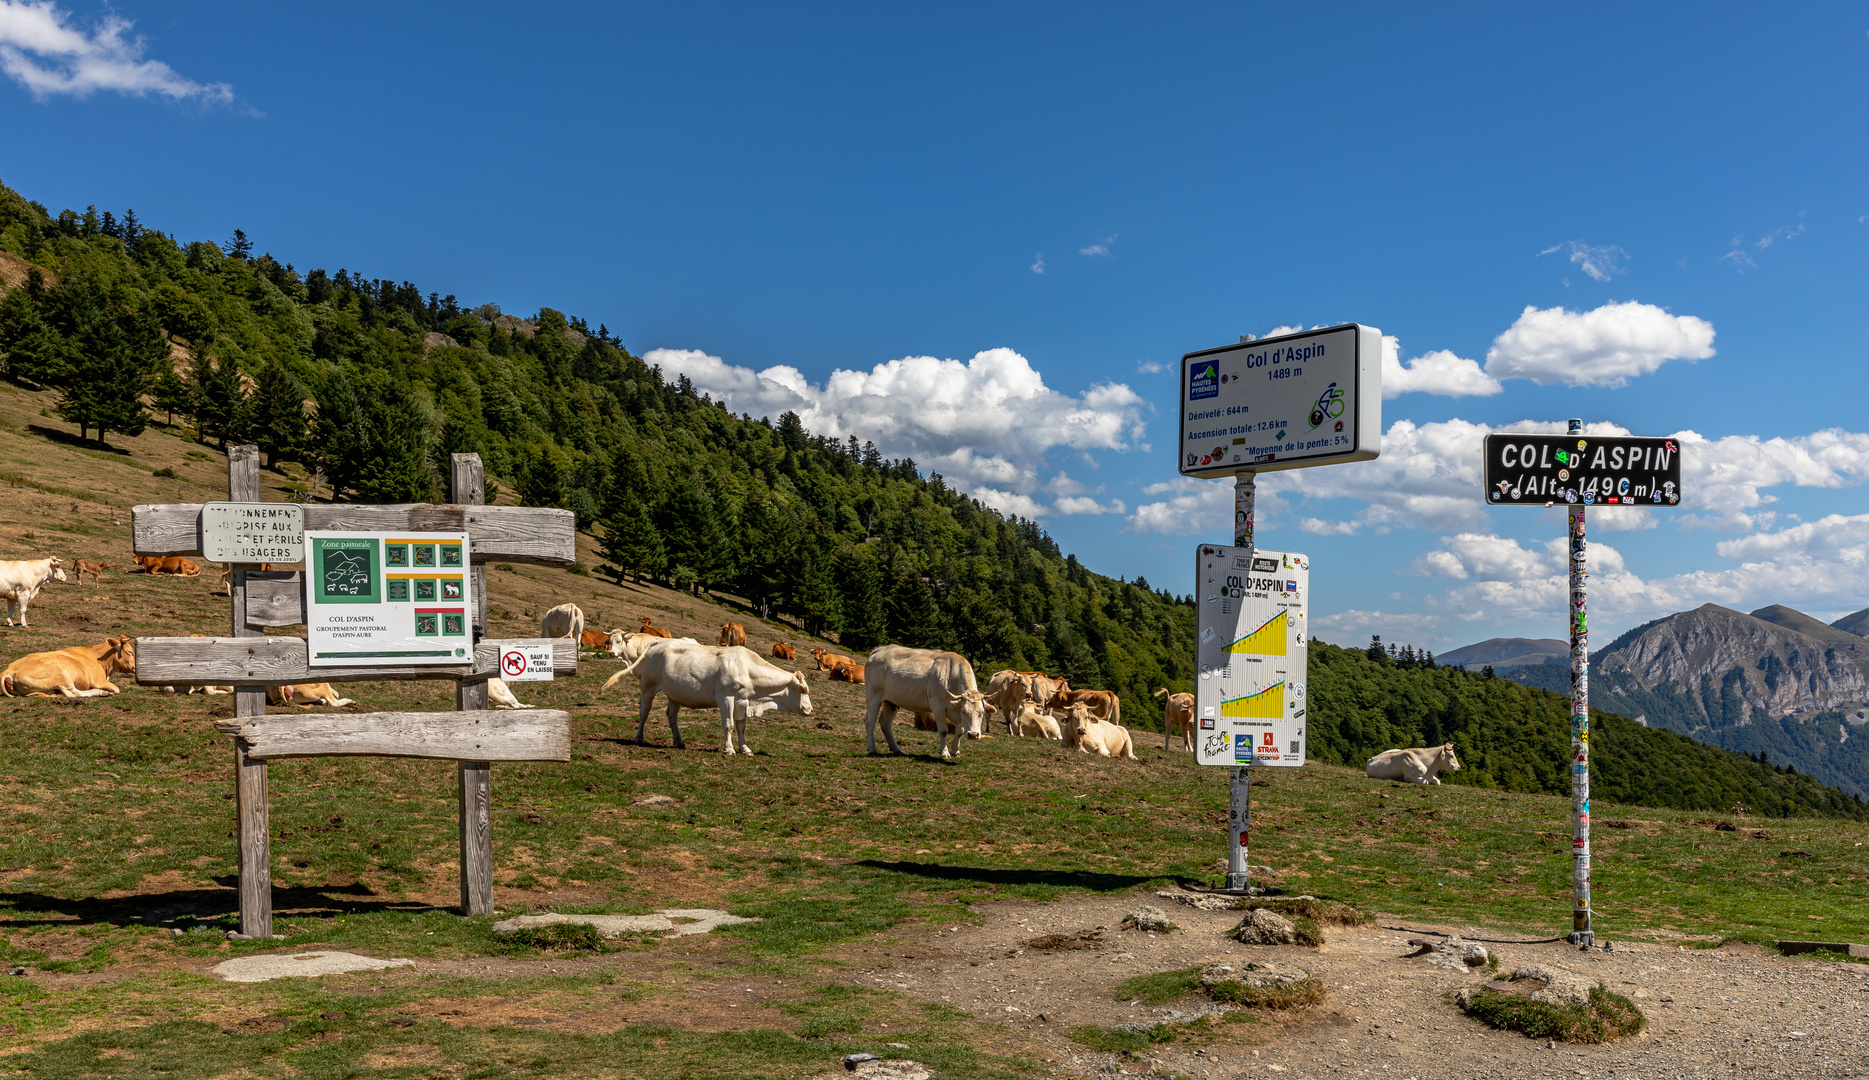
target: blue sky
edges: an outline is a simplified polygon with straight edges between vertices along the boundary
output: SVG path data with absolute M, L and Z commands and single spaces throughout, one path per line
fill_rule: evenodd
M 1860 5 L 1342 6 L 1291 12 L 1269 6 L 451 6 L 0 3 L 0 179 L 48 205 L 124 209 L 179 237 L 224 239 L 236 226 L 299 269 L 340 266 L 524 313 L 548 304 L 600 323 L 753 414 L 790 402 L 821 430 L 857 432 L 1043 524 L 1094 568 L 1186 592 L 1192 544 L 1228 536 L 1228 485 L 1175 483 L 1175 364 L 1181 354 L 1283 326 L 1363 321 L 1396 338 L 1400 393 L 1383 403 L 1388 449 L 1378 462 L 1285 474 L 1263 485 L 1260 543 L 1312 554 L 1316 625 L 1340 641 L 1375 632 L 1441 649 L 1496 634 L 1562 635 L 1563 583 L 1554 512 L 1482 506 L 1476 442 L 1484 430 L 1576 416 L 1643 434 L 1689 433 L 1687 507 L 1594 525 L 1596 644 L 1636 622 L 1709 601 L 1747 609 L 1780 601 L 1828 618 L 1869 605 L 1869 419 L 1865 419 L 1869 20 Z

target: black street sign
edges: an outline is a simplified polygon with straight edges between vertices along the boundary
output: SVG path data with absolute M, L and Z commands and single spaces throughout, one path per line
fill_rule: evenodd
M 1682 498 L 1679 444 L 1674 438 L 1622 436 L 1598 437 L 1574 434 L 1492 434 L 1485 437 L 1483 475 L 1487 501 L 1492 504 L 1568 504 L 1678 506 Z

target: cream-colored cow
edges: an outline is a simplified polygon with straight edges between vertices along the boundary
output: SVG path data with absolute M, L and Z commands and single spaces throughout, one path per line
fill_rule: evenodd
M 1092 713 L 1090 706 L 1082 701 L 1070 705 L 1067 714 L 1067 728 L 1064 739 L 1066 745 L 1085 753 L 1094 753 L 1100 756 L 1138 760 L 1133 751 L 1133 741 L 1127 728 L 1112 722 L 1097 719 Z
M 1399 780 L 1412 783 L 1441 783 L 1436 774 L 1443 770 L 1453 772 L 1462 769 L 1451 742 L 1438 747 L 1399 749 L 1385 751 L 1369 759 L 1366 765 L 1366 773 L 1370 778 Z
M 1020 712 L 1011 720 L 1011 734 L 1017 737 L 1036 738 L 1044 738 L 1061 741 L 1064 737 L 1057 719 L 1048 712 L 1040 710 L 1031 700 L 1023 702 Z

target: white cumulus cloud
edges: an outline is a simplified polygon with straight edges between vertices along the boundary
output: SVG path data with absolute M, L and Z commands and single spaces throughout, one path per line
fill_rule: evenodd
M 1404 393 L 1419 392 L 1443 396 L 1488 396 L 1500 393 L 1504 389 L 1499 380 L 1487 374 L 1476 360 L 1460 357 L 1448 350 L 1435 350 L 1401 364 L 1398 338 L 1385 335 L 1383 339 L 1382 366 L 1382 397 L 1388 400 Z
M 1494 340 L 1486 359 L 1485 372 L 1496 379 L 1523 378 L 1541 384 L 1562 383 L 1572 386 L 1623 387 L 1630 377 L 1651 373 L 1671 359 L 1701 360 L 1713 356 L 1713 324 L 1694 316 L 1675 316 L 1654 305 L 1628 301 L 1575 312 L 1562 308 L 1540 309 L 1528 305 L 1514 323 Z
M 811 383 L 799 370 L 786 364 L 756 371 L 697 350 L 657 349 L 645 353 L 644 361 L 661 367 L 669 378 L 686 374 L 698 390 L 710 393 L 733 412 L 774 418 L 793 410 L 813 434 L 873 441 L 886 456 L 912 456 L 922 467 L 941 472 L 959 487 L 1005 512 L 1036 518 L 1049 508 L 1034 496 L 1047 485 L 1058 496 L 1077 499 L 1059 513 L 1089 513 L 1085 503 L 1098 506 L 1096 512 L 1123 513 L 1122 503 L 1097 504 L 1082 487 L 1043 481 L 1050 453 L 1066 450 L 1080 455 L 1137 448 L 1144 431 L 1145 401 L 1124 383 L 1101 383 L 1073 396 L 1051 389 L 1026 358 L 1009 348 L 982 351 L 966 361 L 918 355 L 878 364 L 866 371 L 835 369 L 821 385 Z
M 112 13 L 88 30 L 74 24 L 70 16 L 50 0 L 0 0 L 0 69 L 41 101 L 58 94 L 83 98 L 100 89 L 141 96 L 156 95 L 179 101 L 226 105 L 234 100 L 233 88 L 225 83 L 202 84 L 184 77 L 164 63 L 145 58 L 145 41 L 131 33 L 134 23 Z

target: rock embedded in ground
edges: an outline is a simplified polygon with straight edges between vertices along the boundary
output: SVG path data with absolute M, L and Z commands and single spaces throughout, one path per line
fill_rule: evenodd
M 1549 965 L 1529 964 L 1520 966 L 1513 972 L 1512 980 L 1540 980 L 1544 985 L 1533 990 L 1526 996 L 1534 1000 L 1555 1004 L 1587 1004 L 1590 990 L 1597 986 L 1596 981 L 1562 968 Z
M 398 958 L 384 960 L 341 951 L 321 950 L 306 952 L 253 955 L 225 961 L 209 970 L 213 973 L 233 982 L 258 982 L 287 977 L 308 977 L 412 966 L 413 960 Z
M 843 1062 L 846 1071 L 865 1080 L 929 1080 L 934 1074 L 928 1066 L 909 1060 L 883 1060 L 869 1054 L 855 1054 L 844 1057 Z
M 1268 990 L 1291 990 L 1312 976 L 1307 970 L 1290 965 L 1267 961 L 1240 965 L 1227 964 L 1209 965 L 1201 970 L 1200 979 L 1202 986 L 1209 989 L 1231 982 L 1253 989 Z
M 1415 954 L 1430 964 L 1463 973 L 1469 969 L 1485 966 L 1490 958 L 1486 949 L 1479 944 L 1465 941 L 1455 934 L 1442 941 L 1426 945 L 1423 952 Z
M 493 930 L 497 933 L 509 933 L 522 929 L 562 924 L 593 926 L 604 938 L 613 938 L 629 933 L 660 933 L 673 937 L 706 933 L 720 926 L 757 922 L 755 918 L 740 917 L 715 909 L 666 909 L 649 915 L 588 915 L 551 913 L 517 916 L 494 923 Z
M 1124 924 L 1138 930 L 1167 932 L 1176 928 L 1162 909 L 1145 905 L 1129 913 L 1124 919 Z
M 1249 912 L 1229 935 L 1244 944 L 1272 946 L 1297 944 L 1296 928 L 1291 921 L 1265 908 L 1256 908 Z
M 669 806 L 677 804 L 678 800 L 662 794 L 650 793 L 641 796 L 634 800 L 632 805 L 638 807 Z

